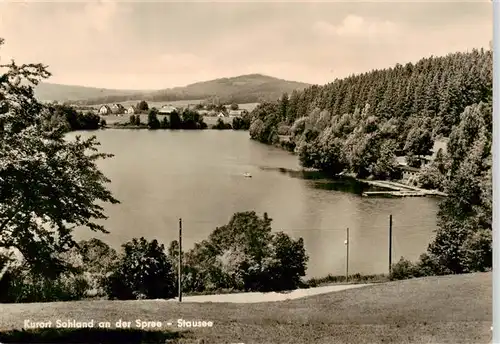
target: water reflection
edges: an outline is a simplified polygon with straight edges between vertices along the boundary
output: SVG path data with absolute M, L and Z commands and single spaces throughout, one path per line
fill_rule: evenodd
M 363 192 L 370 191 L 384 191 L 385 189 L 368 184 L 351 177 L 343 176 L 334 177 L 328 176 L 320 171 L 304 170 L 296 170 L 279 167 L 271 167 L 263 166 L 259 169 L 266 171 L 272 171 L 279 172 L 293 178 L 314 181 L 310 185 L 316 189 L 345 192 L 358 195 L 362 195 Z

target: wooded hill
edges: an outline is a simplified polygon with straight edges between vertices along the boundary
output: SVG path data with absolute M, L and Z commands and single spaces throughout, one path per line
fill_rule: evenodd
M 468 105 L 492 101 L 492 51 L 482 49 L 451 54 L 441 57 L 424 58 L 417 62 L 351 76 L 322 86 L 312 86 L 301 92 L 296 91 L 284 96 L 277 102 L 261 104 L 253 112 L 253 124 L 250 131 L 251 137 L 265 143 L 278 143 L 281 135 L 290 135 L 290 142 L 281 142 L 289 149 L 297 152 L 304 166 L 319 168 L 331 173 L 337 173 L 347 168 L 361 176 L 374 175 L 380 178 L 388 178 L 393 171 L 395 156 L 407 156 L 411 165 L 419 165 L 416 156 L 429 154 L 435 138 L 441 136 L 447 137 L 460 121 L 460 115 Z
M 279 98 L 283 92 L 290 92 L 303 89 L 311 85 L 304 83 L 284 80 L 260 74 L 250 74 L 229 78 L 221 78 L 213 80 L 194 83 L 186 86 L 160 90 L 144 91 L 116 90 L 42 83 L 35 90 L 38 99 L 45 101 L 67 101 L 82 105 L 90 105 L 144 100 L 154 102 L 186 100 L 214 99 L 222 103 L 252 103 L 266 101 L 273 101 Z

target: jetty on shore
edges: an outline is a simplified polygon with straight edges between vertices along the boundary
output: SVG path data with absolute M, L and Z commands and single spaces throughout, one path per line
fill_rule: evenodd
M 381 196 L 404 197 L 414 197 L 437 196 L 446 197 L 448 194 L 435 190 L 428 190 L 416 187 L 395 182 L 387 181 L 382 181 L 360 180 L 363 182 L 376 187 L 388 189 L 385 191 L 367 191 L 362 193 L 362 196 L 368 197 L 373 196 Z

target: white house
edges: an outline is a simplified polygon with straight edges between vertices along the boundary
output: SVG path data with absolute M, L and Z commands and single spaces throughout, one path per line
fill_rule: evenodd
M 132 105 L 133 106 L 128 107 L 126 111 L 127 114 L 133 114 L 137 113 L 137 111 L 136 107 Z
M 99 109 L 98 111 L 99 115 L 108 115 L 112 114 L 112 112 L 111 108 L 107 105 L 102 105 Z
M 121 114 L 125 113 L 125 109 L 123 105 L 119 104 L 113 104 L 111 107 L 113 114 Z

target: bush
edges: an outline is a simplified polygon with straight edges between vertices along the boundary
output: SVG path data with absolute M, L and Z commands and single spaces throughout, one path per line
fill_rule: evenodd
M 119 258 L 117 253 L 115 250 L 99 239 L 93 238 L 94 239 L 80 241 L 78 244 L 78 252 L 81 256 L 82 263 L 84 266 L 86 271 L 94 273 L 99 273 L 106 272 L 110 266 L 117 262 L 118 258 Z
M 203 292 L 209 290 L 227 289 L 251 291 L 275 291 L 295 289 L 302 284 L 301 277 L 305 275 L 307 258 L 302 239 L 295 240 L 283 233 L 272 233 L 271 220 L 265 213 L 262 219 L 254 212 L 240 212 L 233 215 L 228 224 L 215 229 L 211 234 L 209 239 L 195 245 L 193 249 L 185 253 L 184 278 L 185 291 L 192 291 Z M 173 242 L 171 252 L 174 252 L 177 244 Z
M 233 118 L 232 124 L 232 128 L 235 130 L 249 130 L 250 126 L 250 121 L 251 121 L 248 115 L 244 115 L 243 117 L 237 117 Z
M 211 128 L 219 130 L 225 130 L 232 129 L 232 128 L 231 124 L 227 123 L 226 123 L 220 118 L 218 118 L 216 124 Z
M 392 265 L 392 271 L 391 269 L 390 279 L 393 280 L 400 280 L 407 279 L 419 276 L 416 272 L 416 266 L 411 261 L 407 260 L 403 257 L 401 257 L 399 261 L 396 263 Z
M 280 146 L 284 149 L 290 152 L 294 152 L 296 147 L 296 143 L 288 139 L 282 139 L 284 140 L 280 140 Z
M 291 290 L 298 288 L 301 283 L 301 277 L 305 276 L 307 262 L 309 258 L 305 251 L 303 239 L 294 240 L 281 231 L 273 235 L 272 244 L 273 251 L 271 259 L 272 259 L 272 263 L 266 272 L 270 279 L 269 289 L 276 291 Z
M 115 250 L 99 239 L 94 238 L 89 240 L 79 242 L 77 250 L 81 258 L 84 275 L 90 285 L 89 296 L 102 296 L 106 294 L 105 289 L 106 276 L 112 271 L 110 269 L 117 264 L 119 258 L 117 253 Z
M 251 138 L 258 141 L 262 141 L 263 139 L 263 134 L 265 130 L 265 126 L 263 121 L 260 119 L 256 119 L 254 120 L 253 120 L 249 128 L 249 133 Z
M 452 272 L 443 265 L 441 263 L 437 257 L 431 254 L 424 253 L 420 256 L 418 261 L 414 263 L 401 257 L 398 263 L 392 265 L 392 272 L 390 278 L 392 280 L 399 280 L 420 277 L 442 275 L 450 274 Z
M 445 176 L 439 171 L 437 167 L 430 165 L 432 166 L 427 166 L 423 168 L 421 172 L 417 178 L 417 182 L 419 187 L 427 189 L 431 189 L 442 190 L 445 182 Z
M 290 135 L 291 131 L 291 127 L 285 124 L 280 124 L 278 127 L 277 131 L 278 135 Z
M 7 267 L 6 271 L 0 280 L 0 302 L 39 302 L 62 301 L 80 300 L 86 297 L 90 287 L 89 279 L 84 275 L 83 268 L 83 262 L 76 247 L 72 249 L 58 256 L 68 264 L 69 270 L 50 277 L 42 275 L 31 269 L 29 264 L 19 255 L 4 256 L 0 254 L 0 267 Z
M 435 256 L 424 253 L 420 257 L 415 266 L 415 271 L 419 275 L 415 277 L 420 277 L 438 275 L 444 275 L 450 272 L 441 265 L 440 265 L 439 261 Z
M 86 295 L 90 285 L 82 274 L 64 274 L 55 279 L 45 278 L 34 274 L 24 268 L 18 268 L 7 272 L 1 282 L 5 284 L 1 287 L 0 302 L 18 303 L 29 302 L 75 301 L 83 299 Z
M 472 233 L 466 240 L 464 244 L 465 252 L 465 264 L 467 271 L 476 271 L 483 272 L 489 270 L 492 266 L 492 232 L 488 229 L 481 229 L 476 232 Z
M 111 268 L 112 272 L 105 278 L 105 289 L 110 299 L 133 299 L 170 298 L 176 295 L 176 282 L 171 260 L 165 253 L 164 245 L 160 245 L 156 240 L 149 242 L 142 237 L 139 239 L 135 238 L 131 241 L 123 245 L 123 253 L 118 262 Z

